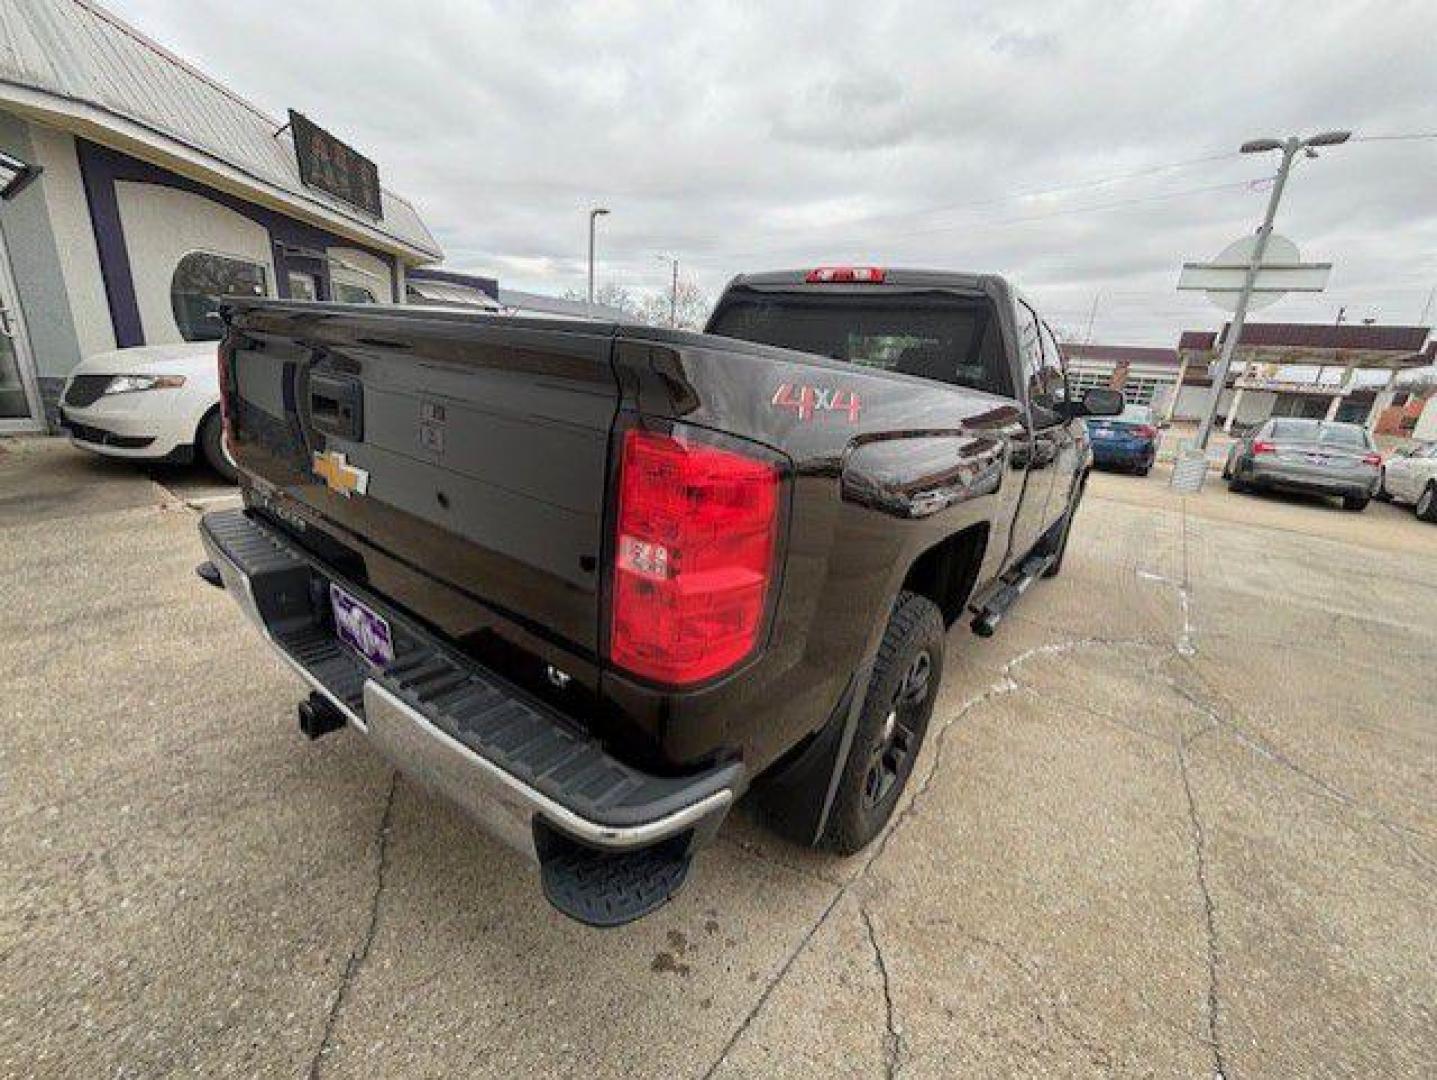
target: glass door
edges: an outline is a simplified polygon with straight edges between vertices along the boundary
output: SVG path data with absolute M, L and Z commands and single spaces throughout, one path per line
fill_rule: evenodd
M 0 234 L 0 432 L 29 431 L 42 429 L 38 398 L 26 333 L 16 297 L 2 234 Z

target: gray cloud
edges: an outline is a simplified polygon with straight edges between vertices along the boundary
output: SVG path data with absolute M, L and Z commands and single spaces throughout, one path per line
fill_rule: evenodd
M 122 16 L 273 113 L 296 106 L 376 159 L 387 184 L 415 201 L 457 267 L 495 273 L 516 286 L 559 292 L 583 284 L 586 207 L 601 202 L 615 211 L 602 225 L 603 276 L 639 290 L 663 287 L 666 271 L 655 253 L 672 251 L 710 293 L 740 270 L 845 260 L 1009 271 L 1062 322 L 1084 326 L 1097 296 L 1097 337 L 1164 344 L 1183 326 L 1215 326 L 1221 316 L 1199 299 L 1172 291 L 1180 261 L 1208 256 L 1256 226 L 1266 194 L 1244 184 L 1271 172 L 1272 160 L 1225 155 L 1248 137 L 1346 126 L 1367 135 L 1437 130 L 1437 70 L 1430 61 L 1437 11 L 1431 3 L 1257 4 L 1018 3 L 568 4 L 431 0 L 418 6 L 286 1 L 110 0 Z M 1437 141 L 1351 143 L 1301 165 L 1278 223 L 1308 254 L 1337 264 L 1328 295 L 1283 301 L 1268 318 L 1331 318 L 1340 303 L 1395 321 L 1415 321 L 1437 276 Z

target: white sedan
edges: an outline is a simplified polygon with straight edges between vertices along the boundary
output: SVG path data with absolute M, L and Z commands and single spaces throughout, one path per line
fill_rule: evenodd
M 97 453 L 120 458 L 184 463 L 200 457 L 225 478 L 234 481 L 236 472 L 223 445 L 219 404 L 216 341 L 125 348 L 91 356 L 77 366 L 68 379 L 61 398 L 60 421 L 75 446 Z
M 1437 442 L 1409 449 L 1403 448 L 1384 461 L 1379 496 L 1398 502 L 1413 504 L 1418 518 L 1430 522 L 1437 522 Z

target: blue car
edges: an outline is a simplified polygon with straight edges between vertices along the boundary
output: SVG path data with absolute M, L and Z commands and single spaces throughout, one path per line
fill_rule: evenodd
M 1128 404 L 1119 416 L 1108 418 L 1095 418 L 1087 420 L 1087 424 L 1095 465 L 1108 468 L 1119 468 L 1134 471 L 1139 475 L 1147 475 L 1155 459 L 1159 434 L 1151 408 L 1147 406 Z

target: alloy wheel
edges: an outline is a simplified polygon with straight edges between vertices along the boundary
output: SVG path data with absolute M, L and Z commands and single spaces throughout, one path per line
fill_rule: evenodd
M 933 660 L 926 648 L 915 656 L 895 690 L 889 709 L 872 750 L 863 788 L 864 806 L 871 808 L 880 804 L 888 797 L 905 772 L 917 750 L 916 728 L 931 689 Z

